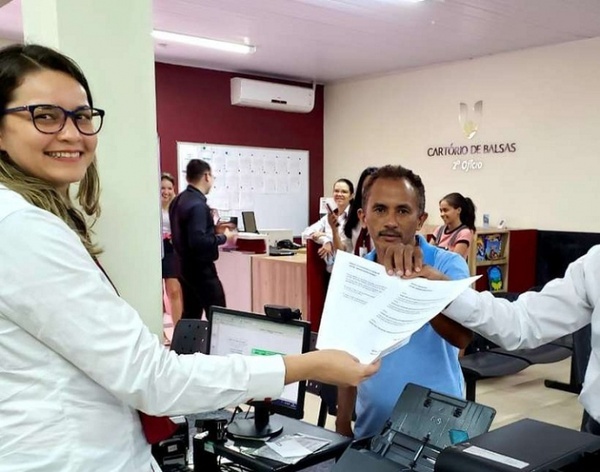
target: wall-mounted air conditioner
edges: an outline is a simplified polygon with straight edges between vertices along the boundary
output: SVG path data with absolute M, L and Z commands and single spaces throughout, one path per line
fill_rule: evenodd
M 231 79 L 231 101 L 232 105 L 280 110 L 289 112 L 306 113 L 310 112 L 314 109 L 315 90 L 312 88 L 288 85 L 236 77 Z

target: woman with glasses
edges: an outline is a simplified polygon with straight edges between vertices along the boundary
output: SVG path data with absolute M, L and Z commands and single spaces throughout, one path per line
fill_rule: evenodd
M 95 107 L 85 76 L 72 60 L 48 48 L 35 45 L 14 45 L 0 50 L 0 446 L 1 470 L 96 471 L 150 471 L 150 448 L 137 409 L 151 415 L 169 415 L 204 411 L 239 403 L 250 398 L 279 397 L 285 384 L 309 377 L 334 384 L 356 384 L 377 370 L 377 365 L 363 366 L 346 353 L 328 350 L 295 356 L 222 357 L 197 355 L 179 356 L 164 349 L 143 323 L 138 315 L 117 293 L 95 260 L 100 251 L 92 239 L 84 213 L 93 219 L 99 216 L 99 182 L 96 167 L 97 134 L 102 126 L 104 111 Z M 80 182 L 76 196 L 81 212 L 71 199 L 70 184 Z
M 340 238 L 347 218 L 349 205 L 351 204 L 354 194 L 354 185 L 349 179 L 341 178 L 334 183 L 333 190 L 333 198 L 336 208 L 332 208 L 327 205 L 327 214 L 321 218 L 315 223 L 306 228 L 301 234 L 303 242 L 309 239 L 313 240 L 319 245 L 318 254 L 327 263 L 327 271 L 331 272 L 336 246 L 341 246 Z

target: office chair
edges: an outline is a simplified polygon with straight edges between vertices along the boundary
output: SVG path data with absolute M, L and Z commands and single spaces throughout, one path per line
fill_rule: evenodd
M 494 344 L 490 342 L 478 334 L 474 333 L 473 340 L 467 348 L 464 355 L 458 359 L 466 382 L 466 399 L 470 401 L 475 401 L 476 397 L 476 382 L 481 379 L 504 376 L 518 373 L 528 367 L 531 364 L 520 358 L 502 354 L 493 351 Z
M 566 359 L 572 355 L 572 349 L 565 345 L 566 340 L 551 342 L 535 348 L 528 348 L 508 351 L 497 346 L 490 349 L 493 352 L 520 358 L 526 361 L 530 364 L 544 364 L 557 362 Z M 503 298 L 513 302 L 518 298 L 520 294 L 511 292 L 505 293 L 494 293 L 495 298 Z M 542 288 L 535 287 L 529 291 L 537 291 Z
M 509 351 L 501 348 L 497 345 L 475 333 L 473 340 L 465 351 L 466 355 L 461 358 L 460 362 L 466 382 L 467 392 L 467 399 L 474 401 L 475 397 L 476 382 L 481 379 L 514 374 L 533 364 L 558 362 L 571 356 L 573 350 L 568 347 L 568 338 L 558 340 L 532 349 L 522 349 Z M 512 301 L 516 300 L 520 294 L 510 292 L 506 293 L 495 293 L 494 296 Z M 550 382 L 546 381 L 546 386 L 551 383 L 553 388 L 561 388 L 556 386 L 557 382 Z M 535 287 L 531 290 L 538 291 L 542 287 Z
M 195 319 L 181 319 L 176 325 L 174 329 L 171 345 L 171 349 L 178 354 L 191 354 L 199 352 L 205 354 L 208 352 L 208 341 L 207 337 L 208 329 L 208 322 L 203 320 Z
M 571 393 L 580 394 L 591 351 L 591 325 L 587 325 L 574 333 L 570 337 L 570 348 L 572 352 L 570 371 L 570 378 L 568 383 L 546 379 L 544 382 L 545 387 L 559 390 Z M 569 348 L 569 338 L 565 341 L 562 337 L 552 343 L 562 343 L 567 348 Z

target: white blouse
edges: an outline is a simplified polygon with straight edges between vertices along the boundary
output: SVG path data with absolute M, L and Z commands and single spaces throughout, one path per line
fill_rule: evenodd
M 279 397 L 283 388 L 285 369 L 281 356 L 227 357 L 196 355 L 180 356 L 166 350 L 141 320 L 136 311 L 117 295 L 109 282 L 82 245 L 77 235 L 59 218 L 28 203 L 19 195 L 0 184 L 0 467 L 3 472 L 30 470 L 70 472 L 89 470 L 112 472 L 150 471 L 150 447 L 143 435 L 137 409 L 152 415 L 173 415 L 205 411 L 240 403 L 249 398 Z
M 328 215 L 326 214 L 315 223 L 306 228 L 301 235 L 303 240 L 310 239 L 315 232 L 325 233 L 324 235 L 318 238 L 317 243 L 321 245 L 333 241 L 333 236 L 332 229 L 328 221 Z M 347 218 L 349 207 L 349 205 L 345 211 L 337 216 L 338 227 L 336 228 L 342 239 L 344 237 L 343 232 L 345 222 Z
M 167 235 L 171 235 L 171 227 L 169 213 L 168 209 L 161 208 L 161 226 L 163 238 Z

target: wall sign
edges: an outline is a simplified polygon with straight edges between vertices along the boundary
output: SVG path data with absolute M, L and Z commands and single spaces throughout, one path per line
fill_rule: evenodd
M 489 157 L 501 157 L 517 152 L 517 144 L 514 142 L 501 142 L 497 143 L 486 143 L 456 144 L 452 143 L 446 146 L 432 146 L 427 149 L 427 157 L 434 158 L 454 157 L 450 164 L 451 170 L 468 172 L 472 170 L 480 170 L 484 168 L 485 160 Z M 483 112 L 483 101 L 481 100 L 476 102 L 472 110 L 462 101 L 459 105 L 459 114 L 458 118 L 461 129 L 467 139 L 472 140 L 476 135 L 481 125 Z

